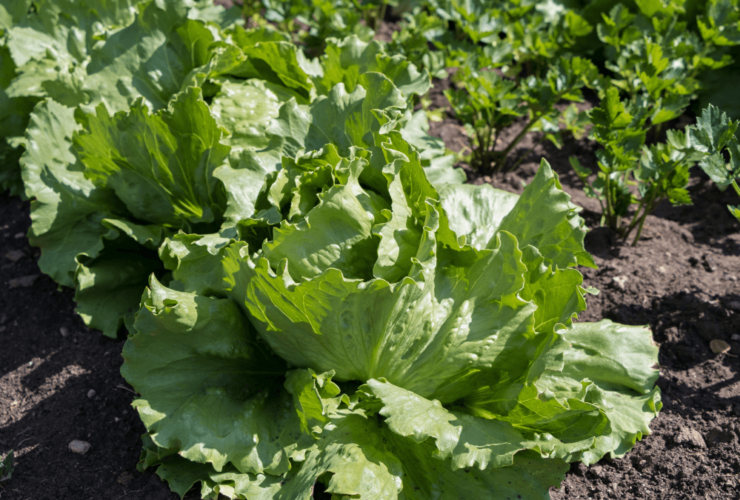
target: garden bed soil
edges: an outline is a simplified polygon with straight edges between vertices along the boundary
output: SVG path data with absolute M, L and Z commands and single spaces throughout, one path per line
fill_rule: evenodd
M 585 246 L 593 254 L 599 270 L 583 269 L 585 284 L 600 289 L 600 295 L 587 297 L 589 309 L 579 319 L 593 321 L 605 318 L 631 325 L 649 325 L 660 348 L 660 385 L 665 408 L 651 426 L 653 432 L 622 459 L 605 459 L 590 468 L 574 463 L 560 489 L 551 489 L 552 500 L 591 499 L 727 500 L 740 498 L 740 329 L 740 227 L 724 206 L 734 201 L 732 193 L 720 193 L 698 168 L 693 171 L 690 189 L 695 205 L 676 208 L 664 205 L 648 218 L 643 238 L 635 248 L 621 243 L 611 231 L 599 226 L 599 204 L 583 195 L 581 183 L 570 169 L 567 158 L 575 154 L 584 165 L 594 166 L 594 143 L 570 139 L 561 150 L 538 145 L 516 171 L 490 180 L 467 170 L 470 183 L 491 182 L 496 187 L 519 193 L 534 176 L 540 157 L 545 156 L 559 174 L 565 190 L 572 194 L 591 230 Z M 0 417 L 0 453 L 16 450 L 17 463 L 13 478 L 0 486 L 1 500 L 177 499 L 152 471 L 141 473 L 136 470 L 143 427 L 130 405 L 134 395 L 119 373 L 123 340 L 112 340 L 86 328 L 75 314 L 71 290 L 61 289 L 37 268 L 38 251 L 28 246 L 29 204 L 6 194 L 0 194 Z M 431 133 L 444 139 L 450 149 L 459 150 L 468 143 L 460 124 L 450 115 L 432 126 Z M 90 442 L 91 450 L 82 456 L 67 448 L 74 439 Z M 441 88 L 449 82 L 438 82 L 431 98 L 435 107 L 446 107 Z M 712 340 L 726 341 L 732 349 L 719 355 L 709 349 Z M 515 157 L 529 148 L 538 137 L 531 133 L 514 153 Z M 199 498 L 192 491 L 187 498 Z

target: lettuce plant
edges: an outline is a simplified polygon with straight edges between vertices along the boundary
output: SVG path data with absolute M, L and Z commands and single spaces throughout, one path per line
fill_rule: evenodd
M 280 156 L 333 141 L 341 148 L 365 144 L 362 138 L 379 116 L 384 122 L 378 126 L 402 128 L 401 117 L 412 95 L 427 92 L 430 77 L 400 56 L 385 55 L 378 43 L 364 44 L 354 37 L 344 41 L 330 40 L 325 57 L 309 62 L 287 36 L 270 28 L 245 30 L 238 26 L 222 30 L 218 23 L 197 19 L 188 3 L 140 3 L 135 21 L 90 48 L 82 90 L 87 99 L 75 108 L 47 97 L 35 107 L 23 143 L 28 148 L 21 160 L 26 194 L 32 201 L 30 243 L 41 248 L 40 268 L 59 283 L 76 289 L 77 310 L 88 325 L 114 337 L 123 324 L 130 328 L 149 274 L 166 277 L 157 252 L 160 243 L 180 230 L 204 234 L 216 231 L 240 217 L 251 215 L 254 206 L 235 204 L 227 212 L 227 199 L 249 199 L 248 193 L 259 190 L 265 175 L 280 166 Z M 349 99 L 331 122 L 315 110 L 336 87 L 338 99 Z M 423 143 L 429 135 L 405 125 L 406 132 Z M 356 120 L 354 136 L 345 132 L 343 120 Z M 365 88 L 372 86 L 372 100 L 365 100 Z M 235 170 L 241 173 L 228 190 Z M 444 177 L 449 165 L 437 169 Z
M 126 109 L 133 99 L 132 95 L 160 93 L 158 107 L 165 106 L 178 80 L 166 77 L 188 70 L 189 44 L 206 43 L 201 20 L 223 28 L 239 22 L 238 10 L 227 11 L 207 0 L 176 0 L 160 9 L 143 0 L 104 2 L 88 0 L 3 0 L 0 4 L 0 62 L 3 70 L 0 79 L 0 139 L 3 143 L 0 153 L 5 159 L 0 167 L 0 189 L 11 188 L 15 195 L 22 191 L 18 159 L 22 152 L 22 137 L 34 105 L 46 97 L 71 108 L 92 102 L 91 110 L 101 97 L 116 95 L 111 111 Z M 157 83 L 146 93 L 149 75 L 132 74 L 132 70 L 140 69 L 144 60 L 152 71 L 163 71 Z M 110 83 L 121 77 L 119 86 Z M 164 64 L 167 60 L 174 62 L 170 68 Z M 147 49 L 165 48 L 158 53 Z M 167 43 L 161 44 L 163 35 Z
M 649 430 L 648 424 L 662 406 L 656 383 L 657 349 L 648 330 L 609 322 L 577 323 L 573 319 L 586 308 L 579 265 L 594 266 L 582 243 L 586 229 L 546 161 L 521 197 L 486 186 L 450 185 L 437 189 L 426 178 L 418 153 L 396 132 L 377 132 L 372 146 L 342 152 L 332 144 L 282 160 L 281 170 L 269 175 L 254 202 L 254 215 L 236 223 L 236 235 L 177 235 L 163 245 L 163 257 L 175 279 L 166 287 L 153 277 L 136 319 L 137 332 L 125 343 L 122 373 L 141 396 L 133 403 L 147 428 L 140 468 L 153 467 L 181 495 L 200 482 L 202 497 L 309 499 L 319 487 L 337 498 L 548 498 L 548 487 L 558 485 L 572 460 L 592 464 L 606 454 L 620 458 Z

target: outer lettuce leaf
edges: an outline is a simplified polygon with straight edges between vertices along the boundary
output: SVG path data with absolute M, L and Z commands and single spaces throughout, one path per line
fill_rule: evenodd
M 368 391 L 381 400 L 383 404 L 380 414 L 386 417 L 385 423 L 391 431 L 401 436 L 409 437 L 420 444 L 433 437 L 437 450 L 436 457 L 444 459 L 451 458 L 452 469 L 475 467 L 481 470 L 513 465 L 515 454 L 522 450 L 535 448 L 537 443 L 527 439 L 509 423 L 498 420 L 489 420 L 446 409 L 437 401 L 423 398 L 412 392 L 395 386 L 383 380 L 370 379 L 367 384 Z
M 144 449 L 138 467 L 140 471 L 150 467 L 157 467 L 156 473 L 159 477 L 167 482 L 171 490 L 182 497 L 196 484 L 200 482 L 200 495 L 202 499 L 217 500 L 222 495 L 230 499 L 245 498 L 260 500 L 271 499 L 284 479 L 280 476 L 273 476 L 261 474 L 257 475 L 241 473 L 231 465 L 226 465 L 222 471 L 216 471 L 211 464 L 203 464 L 190 461 L 177 455 L 175 450 L 167 450 L 157 447 L 148 435 L 144 434 L 141 438 L 144 442 Z
M 154 443 L 163 448 L 178 448 L 180 456 L 192 461 L 211 464 L 219 472 L 229 462 L 240 471 L 256 474 L 266 471 L 279 474 L 289 471 L 291 453 L 301 446 L 301 429 L 297 413 L 291 409 L 292 396 L 282 388 L 286 366 L 260 343 L 236 304 L 226 299 L 213 299 L 167 289 L 152 279 L 135 324 L 139 333 L 131 337 L 124 348 L 122 374 L 142 396 L 134 403 Z
M 522 249 L 529 245 L 535 246 L 545 260 L 546 265 L 552 264 L 561 269 L 578 265 L 595 268 L 592 257 L 586 252 L 583 246 L 586 230 L 583 220 L 577 215 L 579 208 L 570 202 L 570 196 L 562 190 L 559 180 L 544 158 L 537 173 L 532 182 L 522 194 L 513 209 L 504 217 L 498 230 L 507 231 L 516 236 Z
M 34 8 L 26 13 L 8 32 L 8 44 L 14 60 L 19 68 L 19 76 L 9 88 L 10 95 L 17 97 L 23 96 L 50 97 L 64 104 L 72 106 L 85 102 L 86 97 L 82 89 L 86 74 L 85 69 L 90 52 L 99 39 L 106 37 L 115 28 L 125 26 L 134 21 L 135 7 L 142 0 L 127 0 L 122 2 L 79 0 L 37 0 L 33 2 Z
M 78 311 L 88 325 L 102 330 L 106 335 L 114 336 L 125 320 L 130 327 L 148 276 L 153 272 L 161 273 L 162 267 L 154 251 L 174 229 L 205 223 L 220 226 L 226 203 L 223 186 L 213 171 L 225 161 L 229 147 L 219 143 L 221 132 L 195 87 L 176 97 L 170 109 L 152 115 L 140 104 L 129 114 L 120 113 L 112 117 L 101 107 L 99 117 L 88 117 L 89 132 L 81 134 L 73 110 L 50 101 L 41 103 L 33 114 L 27 137 L 27 152 L 22 158 L 27 196 L 37 199 L 32 203 L 31 243 L 42 248 L 41 269 L 63 285 L 77 288 Z M 73 151 L 73 136 L 79 157 Z
M 30 243 L 42 250 L 39 265 L 40 269 L 62 285 L 74 287 L 74 277 L 77 267 L 77 256 L 81 254 L 92 260 L 103 250 L 103 238 L 115 239 L 116 233 L 101 223 L 105 219 L 113 216 L 120 208 L 110 190 L 97 187 L 84 177 L 83 170 L 72 149 L 72 135 L 82 127 L 75 122 L 73 110 L 52 101 L 39 103 L 32 115 L 27 132 L 27 151 L 21 159 L 27 196 L 32 199 L 31 208 L 32 225 L 29 234 Z
M 28 10 L 31 6 L 32 0 L 0 0 L 0 29 L 7 30 L 23 18 L 23 16 L 27 14 Z
M 662 408 L 659 389 L 654 385 L 658 377 L 658 347 L 654 344 L 649 329 L 619 325 L 606 320 L 595 323 L 577 324 L 563 333 L 564 338 L 574 346 L 565 353 L 563 369 L 559 372 L 547 371 L 536 384 L 540 390 L 546 390 L 557 398 L 570 397 L 580 392 L 581 380 L 591 380 L 598 389 L 590 392 L 587 401 L 602 408 L 611 423 L 611 432 L 597 437 L 594 448 L 585 452 L 578 458 L 587 464 L 594 463 L 608 453 L 614 458 L 622 457 L 642 436 L 650 434 L 649 423 Z
M 544 460 L 535 455 L 524 454 L 515 457 L 513 466 L 484 470 L 453 470 L 449 462 L 432 457 L 431 447 L 397 435 L 376 420 L 354 413 L 334 419 L 323 431 L 315 449 L 309 452 L 294 477 L 288 478 L 275 498 L 309 500 L 316 480 L 326 473 L 332 474 L 325 490 L 332 495 L 370 500 L 379 498 L 420 500 L 432 498 L 443 500 L 478 498 L 502 498 L 517 496 L 528 499 L 547 499 L 549 487 L 560 483 L 568 465 L 558 460 Z
M 22 149 L 9 144 L 8 140 L 22 133 L 27 127 L 30 113 L 33 108 L 35 99 L 29 98 L 11 98 L 7 92 L 7 87 L 16 76 L 16 67 L 6 46 L 0 41 L 0 192 L 10 188 L 11 195 L 17 195 L 23 193 L 23 186 L 18 161 L 22 153 Z M 5 22 L 11 22 L 10 15 L 6 13 L 8 17 Z
M 225 275 L 222 263 L 226 248 L 234 240 L 228 236 L 217 234 L 203 236 L 195 234 L 191 235 L 180 232 L 171 238 L 166 239 L 159 249 L 159 255 L 165 267 L 172 271 L 172 276 L 175 281 L 171 286 L 209 296 L 225 296 L 224 289 L 224 279 Z

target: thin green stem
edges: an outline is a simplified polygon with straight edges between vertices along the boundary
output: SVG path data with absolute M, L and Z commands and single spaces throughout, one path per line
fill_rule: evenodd
M 373 29 L 376 30 L 379 25 L 383 22 L 385 15 L 387 7 L 387 2 L 383 1 L 380 8 L 377 19 L 375 21 L 375 25 Z
M 634 240 L 633 241 L 632 246 L 636 246 L 637 243 L 640 239 L 646 217 L 652 212 L 662 199 L 662 198 L 653 203 L 651 206 L 645 208 L 645 210 L 639 224 L 638 230 Z
M 614 225 L 614 216 L 613 209 L 611 183 L 611 178 L 610 173 L 607 173 L 605 182 L 606 200 L 607 209 L 606 216 L 607 226 L 615 230 L 619 229 Z
M 630 224 L 627 228 L 623 238 L 626 241 L 631 233 L 640 222 L 641 218 L 641 212 L 644 208 L 650 201 L 650 195 L 648 198 L 644 198 L 641 200 L 635 213 L 635 216 Z
M 734 180 L 733 180 L 731 184 L 738 195 L 740 196 L 740 187 L 738 184 L 736 179 Z

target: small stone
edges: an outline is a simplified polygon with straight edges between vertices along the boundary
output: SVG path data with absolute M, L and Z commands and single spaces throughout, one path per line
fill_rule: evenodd
M 664 275 L 666 274 L 666 270 L 664 266 L 659 266 L 659 268 L 657 270 L 659 273 Z
M 596 477 L 601 477 L 605 474 L 601 466 L 595 465 L 596 466 L 592 466 L 590 470 L 591 474 L 595 476 Z
M 60 329 L 60 333 L 62 336 L 63 337 L 67 337 L 69 334 L 69 330 L 65 327 L 61 327 Z
M 94 389 L 90 389 L 87 394 L 87 396 L 90 400 L 91 399 L 96 396 L 96 391 Z
M 677 444 L 686 444 L 694 447 L 701 448 L 706 448 L 706 444 L 701 434 L 696 430 L 692 428 L 686 427 L 682 427 L 674 438 L 674 442 Z
M 725 281 L 729 281 L 733 282 L 737 281 L 737 277 L 733 275 L 727 274 L 723 276 L 722 280 Z
M 715 265 L 713 260 L 710 256 L 706 254 L 702 256 L 702 262 L 703 266 L 707 272 L 714 272 L 716 269 L 716 265 Z
M 117 480 L 117 482 L 121 484 L 126 485 L 133 479 L 134 479 L 133 475 L 127 472 L 125 472 L 121 474 Z
M 722 340 L 716 339 L 710 342 L 710 347 L 712 351 L 716 354 L 722 354 L 730 351 L 731 347 L 728 343 Z
M 9 280 L 9 287 L 12 288 L 22 287 L 26 288 L 32 286 L 36 281 L 39 277 L 39 275 L 30 275 L 19 278 Z
M 731 340 L 736 341 L 740 341 L 740 334 L 734 334 L 731 336 Z
M 25 256 L 24 252 L 20 250 L 14 250 L 7 252 L 5 255 L 6 258 L 14 263 L 16 262 Z
M 81 454 L 85 454 L 92 448 L 89 442 L 78 440 L 74 440 L 69 443 L 69 450 L 75 453 Z
M 629 279 L 625 276 L 617 276 L 612 278 L 612 280 L 616 287 L 617 288 L 621 290 L 625 290 L 625 285 L 628 280 Z
M 15 240 L 16 239 L 19 239 L 24 237 L 25 235 L 25 233 L 21 232 L 14 235 Z

